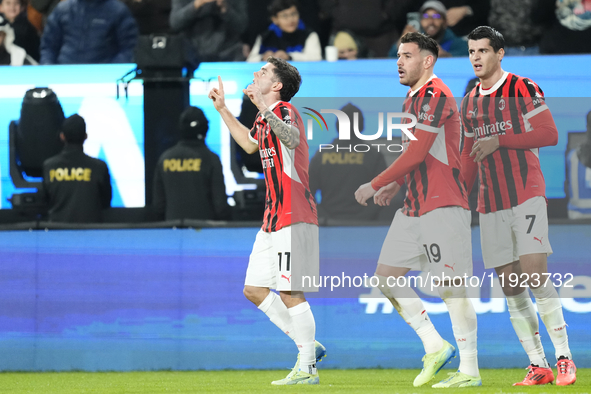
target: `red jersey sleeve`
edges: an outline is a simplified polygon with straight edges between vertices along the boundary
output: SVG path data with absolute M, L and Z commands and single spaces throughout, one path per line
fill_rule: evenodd
M 415 109 L 417 116 L 417 123 L 415 128 L 435 133 L 438 133 L 440 128 L 441 128 L 447 119 L 455 113 L 457 116 L 457 107 L 454 98 L 447 98 L 441 90 L 435 87 L 430 87 L 425 90 L 425 96 L 413 98 Z
M 462 113 L 460 117 L 463 142 L 463 148 L 461 154 L 461 173 L 466 183 L 466 186 L 468 191 L 472 190 L 473 185 L 475 181 L 477 173 L 477 164 L 470 155 L 474 144 L 474 131 L 469 124 L 465 115 Z M 469 100 L 467 95 L 462 103 L 462 108 L 467 108 L 464 103 L 465 100 Z
M 258 115 L 252 128 L 249 133 L 249 138 L 253 143 L 257 144 L 260 142 L 258 141 L 259 135 L 259 122 L 258 122 L 260 115 Z
M 543 93 L 540 87 L 532 81 L 526 78 L 524 78 L 519 81 L 518 88 L 518 97 L 520 109 L 525 119 L 529 120 L 532 117 L 548 109 Z
M 290 103 L 281 103 L 280 105 L 276 106 L 273 112 L 285 123 L 289 125 L 292 125 L 297 128 L 300 128 L 300 122 L 299 115 L 297 111 Z
M 515 134 L 507 134 L 499 136 L 499 146 L 512 149 L 531 149 L 545 146 L 556 145 L 558 141 L 558 134 L 556 126 L 552 116 L 545 102 L 543 92 L 539 86 L 527 78 L 523 78 L 518 86 L 519 102 L 520 108 L 524 118 L 529 127 L 525 133 Z
M 517 134 L 508 134 L 499 136 L 499 146 L 512 149 L 529 149 L 538 148 L 546 146 L 555 146 L 558 142 L 558 131 L 550 111 L 544 111 L 528 119 L 533 129 L 533 130 L 525 133 Z
M 418 167 L 420 163 L 424 161 L 438 134 L 431 132 L 425 131 L 421 129 L 416 129 L 415 134 L 417 140 L 410 142 L 406 151 L 385 170 L 371 181 L 372 188 L 376 191 L 385 186 L 395 181 L 401 185 L 400 179 L 413 170 Z

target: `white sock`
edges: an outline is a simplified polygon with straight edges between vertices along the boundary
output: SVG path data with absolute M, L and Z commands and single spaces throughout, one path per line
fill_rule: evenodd
M 515 331 L 524 349 L 528 355 L 531 364 L 537 365 L 544 368 L 550 368 L 546 360 L 539 333 L 539 325 L 538 318 L 527 290 L 520 294 L 513 296 L 506 296 L 508 308 L 510 314 L 510 318 Z
M 467 298 L 465 287 L 441 287 L 439 292 L 448 309 L 453 331 L 460 357 L 459 371 L 468 375 L 475 377 L 481 376 L 479 374 L 477 351 L 477 318 L 471 300 Z
M 413 328 L 421 340 L 426 353 L 433 353 L 439 351 L 443 345 L 443 340 L 435 328 L 430 320 L 423 303 L 413 289 L 409 287 L 391 287 L 387 286 L 387 277 L 376 275 L 379 279 L 379 288 L 382 292 L 390 301 L 403 319 Z
M 562 356 L 572 359 L 572 355 L 568 343 L 568 337 L 561 302 L 554 285 L 550 285 L 545 287 L 539 287 L 531 290 L 536 300 L 539 314 L 543 322 L 555 348 L 555 354 L 557 359 Z
M 300 356 L 300 370 L 313 374 L 316 374 L 315 345 L 315 320 L 308 302 L 305 302 L 288 309 L 289 314 L 292 320 L 295 333 L 295 341 L 298 347 Z
M 263 312 L 268 316 L 271 321 L 293 340 L 295 341 L 295 336 L 292 319 L 288 310 L 288 309 L 282 301 L 280 297 L 274 291 L 270 291 L 268 295 L 258 307 Z

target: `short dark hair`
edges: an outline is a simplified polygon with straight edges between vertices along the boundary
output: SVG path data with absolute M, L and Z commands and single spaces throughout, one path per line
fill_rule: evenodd
M 413 43 L 417 44 L 420 50 L 425 50 L 429 52 L 434 55 L 436 61 L 438 57 L 438 45 L 436 41 L 432 38 L 422 33 L 418 32 L 410 32 L 402 36 L 400 43 Z
M 86 124 L 84 119 L 78 114 L 74 114 L 63 121 L 60 131 L 63 133 L 66 142 L 74 144 L 83 144 L 87 136 L 86 131 Z
M 290 101 L 293 96 L 298 92 L 301 84 L 301 76 L 297 68 L 282 59 L 277 58 L 270 56 L 265 60 L 269 63 L 275 66 L 273 72 L 278 81 L 282 83 L 283 87 L 280 91 L 280 99 L 283 101 Z
M 299 11 L 299 3 L 295 0 L 274 0 L 268 7 L 268 11 L 270 16 L 273 17 L 277 15 L 278 13 L 282 11 L 290 8 L 294 5 Z
M 504 50 L 505 43 L 503 35 L 495 29 L 489 26 L 479 26 L 467 35 L 468 40 L 478 40 L 486 38 L 489 39 L 489 42 L 494 51 L 494 52 L 498 52 L 502 47 Z
M 203 112 L 200 108 L 192 106 L 188 106 L 182 113 L 180 117 L 179 126 L 182 139 L 195 139 L 204 140 L 208 130 L 208 120 Z

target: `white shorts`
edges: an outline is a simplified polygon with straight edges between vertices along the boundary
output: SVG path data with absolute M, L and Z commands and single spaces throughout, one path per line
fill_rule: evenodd
M 261 231 L 257 233 L 256 239 L 250 256 L 244 285 L 274 289 L 280 291 L 319 291 L 312 287 L 312 283 L 316 283 L 313 278 L 319 276 L 319 239 L 318 226 L 306 223 L 298 223 L 283 228 L 278 231 L 269 233 Z M 309 275 L 310 281 L 304 278 Z
M 480 213 L 480 226 L 482 253 L 485 268 L 496 268 L 519 260 L 520 256 L 529 254 L 540 253 L 552 254 L 552 249 L 548 237 L 548 224 L 546 200 L 542 195 L 530 199 L 517 206 L 503 210 L 484 214 Z
M 439 277 L 443 274 L 451 277 L 455 276 L 472 275 L 472 264 L 471 231 L 470 227 L 471 215 L 470 211 L 460 207 L 444 207 L 438 208 L 419 217 L 408 217 L 398 210 L 394 218 L 382 247 L 378 263 L 389 266 L 407 268 L 431 273 Z

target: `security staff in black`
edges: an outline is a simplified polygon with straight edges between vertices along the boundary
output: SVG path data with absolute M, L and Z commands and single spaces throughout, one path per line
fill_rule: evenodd
M 43 165 L 43 187 L 46 199 L 49 203 L 49 220 L 57 222 L 80 223 L 96 223 L 102 221 L 102 210 L 111 206 L 112 191 L 108 167 L 104 161 L 86 155 L 83 151 L 83 144 L 87 137 L 85 120 L 80 116 L 76 114 L 64 120 L 59 137 L 65 144 L 61 153 L 46 160 Z
M 230 220 L 230 215 L 221 163 L 219 157 L 206 146 L 205 139 L 208 128 L 208 121 L 202 110 L 196 107 L 188 107 L 182 113 L 180 119 L 180 128 L 181 140 L 174 146 L 163 153 L 159 159 L 155 172 L 153 185 L 153 199 L 154 209 L 159 218 L 168 220 L 185 219 L 220 220 Z

